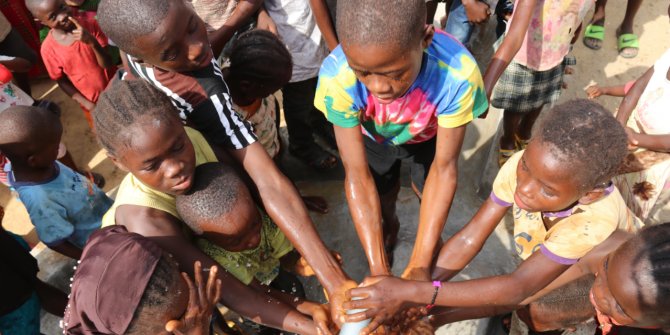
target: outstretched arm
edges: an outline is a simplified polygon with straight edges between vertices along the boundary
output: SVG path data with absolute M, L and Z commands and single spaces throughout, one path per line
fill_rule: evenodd
M 369 263 L 371 274 L 374 276 L 391 274 L 384 248 L 380 202 L 373 178 L 369 170 L 362 133 L 359 127 L 345 128 L 335 125 L 334 128 L 338 147 L 345 171 L 345 191 L 350 212 L 353 222 Z
M 442 248 L 439 254 L 432 276 L 433 279 L 444 281 L 450 280 L 454 276 L 470 263 L 473 258 L 479 253 L 487 239 L 495 229 L 505 214 L 509 207 L 505 207 L 496 203 L 489 197 L 480 208 L 470 222 L 448 240 Z
M 446 222 L 456 189 L 458 174 L 458 161 L 467 125 L 463 125 L 455 128 L 438 127 L 434 159 L 425 182 L 419 215 L 419 223 L 417 235 L 409 262 L 403 274 L 403 278 L 422 280 L 430 280 L 430 267 L 432 263 L 434 250 Z
M 484 75 L 484 83 L 488 99 L 490 99 L 493 89 L 498 80 L 520 48 L 529 26 L 530 22 L 537 0 L 519 0 L 515 2 L 514 15 L 510 28 L 504 39 L 502 44 L 494 55 Z
M 184 238 L 179 220 L 172 216 L 162 211 L 141 206 L 123 205 L 116 208 L 116 224 L 124 225 L 130 232 L 134 232 L 144 236 L 158 244 L 162 248 L 173 255 L 180 265 L 180 270 L 185 272 L 190 276 L 194 276 L 193 265 L 196 261 L 200 262 L 203 268 L 209 268 L 218 264 L 204 254 Z M 217 278 L 221 280 L 223 291 L 221 302 L 232 309 L 255 322 L 301 334 L 311 334 L 315 333 L 314 323 L 306 317 L 289 306 L 259 293 L 243 284 L 225 271 L 217 271 Z
M 347 289 L 357 286 L 341 269 L 339 264 L 329 251 L 319 236 L 295 187 L 279 170 L 258 141 L 243 149 L 231 151 L 236 160 L 240 162 L 257 187 L 265 209 L 269 215 L 314 270 L 318 279 L 330 295 L 333 306 L 333 318 L 342 312 L 340 305 L 344 298 L 344 294 Z

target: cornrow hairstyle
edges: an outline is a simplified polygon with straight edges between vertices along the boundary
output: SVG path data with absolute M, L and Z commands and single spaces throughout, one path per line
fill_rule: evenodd
M 629 251 L 633 252 L 632 274 L 633 280 L 637 283 L 640 307 L 643 314 L 648 320 L 653 320 L 666 332 L 670 331 L 670 223 L 665 223 L 658 225 L 648 226 L 642 230 L 630 241 Z
M 556 106 L 544 115 L 538 124 L 533 138 L 550 145 L 552 153 L 570 167 L 579 183 L 581 191 L 587 191 L 597 187 L 606 187 L 610 180 L 616 173 L 627 153 L 627 137 L 623 128 L 610 112 L 598 103 L 585 99 L 575 99 Z
M 140 119 L 146 117 L 160 121 L 170 121 L 179 122 L 177 112 L 167 96 L 142 80 L 134 80 L 128 81 L 115 79 L 104 92 L 100 95 L 93 117 L 97 137 L 100 144 L 109 154 L 115 155 L 120 145 L 128 147 L 131 133 L 129 128 Z
M 592 318 L 595 312 L 589 298 L 589 294 L 595 280 L 595 276 L 590 274 L 577 279 L 558 288 L 550 292 L 536 301 L 530 304 L 530 308 L 537 311 L 544 316 L 551 317 L 556 323 L 561 324 L 563 328 L 567 328 L 575 326 Z
M 165 330 L 165 315 L 176 302 L 177 295 L 173 294 L 166 294 L 173 288 L 177 286 L 181 278 L 176 262 L 170 258 L 167 253 L 164 253 L 159 261 L 156 265 L 154 272 L 148 283 L 136 310 L 133 319 L 129 325 L 126 334 L 130 335 L 151 334 L 158 334 Z
M 236 173 L 231 167 L 218 163 L 207 163 L 201 165 L 196 168 L 191 189 L 185 194 L 176 196 L 176 204 L 177 210 L 185 223 L 199 236 L 203 233 L 201 223 L 205 220 L 212 220 L 215 222 L 221 222 L 221 220 L 215 220 L 233 212 L 239 198 L 243 198 L 252 199 L 245 185 Z
M 246 80 L 257 84 L 275 87 L 276 91 L 290 81 L 293 65 L 291 55 L 285 45 L 280 41 L 278 37 L 268 31 L 255 29 L 241 34 L 234 43 L 230 53 L 230 65 L 229 72 L 231 77 L 240 80 Z
M 342 0 L 337 2 L 337 35 L 343 45 L 375 46 L 386 45 L 399 46 L 405 48 L 416 45 L 423 35 L 426 17 L 426 6 L 424 0 Z
M 113 41 L 122 50 L 136 56 L 140 54 L 139 50 L 140 46 L 135 45 L 134 38 L 148 34 L 154 31 L 166 17 L 171 6 L 175 0 L 102 0 L 98 7 L 96 17 L 100 27 L 109 39 Z

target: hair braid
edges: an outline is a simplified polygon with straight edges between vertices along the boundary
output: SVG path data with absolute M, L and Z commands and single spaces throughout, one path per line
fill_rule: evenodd
M 293 65 L 291 55 L 285 45 L 273 34 L 264 30 L 253 30 L 241 34 L 234 44 L 230 56 L 230 75 L 235 78 L 247 80 L 256 83 L 268 85 L 274 85 L 278 89 L 285 85 L 290 78 Z

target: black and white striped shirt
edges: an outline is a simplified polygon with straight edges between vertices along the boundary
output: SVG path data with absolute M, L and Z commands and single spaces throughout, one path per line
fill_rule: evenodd
M 174 106 L 178 109 L 180 117 L 190 125 L 204 134 L 208 141 L 234 149 L 243 149 L 257 140 L 252 127 L 249 123 L 241 119 L 233 109 L 232 102 L 228 87 L 224 81 L 222 72 L 215 59 L 207 67 L 186 73 L 179 73 L 146 66 L 134 61 L 128 54 L 127 58 L 130 73 L 133 77 L 144 79 L 167 95 Z

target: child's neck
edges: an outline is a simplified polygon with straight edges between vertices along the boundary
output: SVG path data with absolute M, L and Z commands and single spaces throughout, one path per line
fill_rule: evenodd
M 55 41 L 59 44 L 67 46 L 72 45 L 75 41 L 73 37 L 72 38 L 72 33 L 67 31 L 55 28 L 52 28 L 52 34 Z
M 35 168 L 27 166 L 23 166 L 12 164 L 12 169 L 15 182 L 24 182 L 39 183 L 47 181 L 51 179 L 58 173 L 58 169 L 56 163 L 54 162 L 47 168 Z

